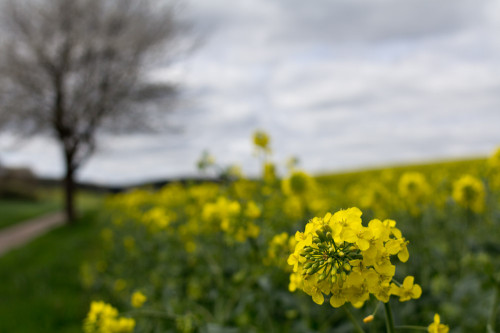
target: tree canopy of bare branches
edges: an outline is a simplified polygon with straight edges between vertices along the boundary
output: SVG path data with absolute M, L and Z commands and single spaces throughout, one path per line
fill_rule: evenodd
M 74 181 L 75 173 L 95 150 L 98 131 L 104 128 L 132 128 L 140 126 L 147 117 L 140 105 L 145 100 L 172 93 L 171 89 L 147 84 L 146 76 L 148 67 L 152 60 L 165 56 L 176 37 L 178 29 L 173 5 L 161 1 L 129 0 L 10 0 L 2 8 L 0 40 L 0 126 L 27 135 L 41 134 L 50 135 L 57 139 L 62 149 L 66 168 L 65 179 L 65 202 L 68 221 L 75 219 L 74 196 L 75 185 Z

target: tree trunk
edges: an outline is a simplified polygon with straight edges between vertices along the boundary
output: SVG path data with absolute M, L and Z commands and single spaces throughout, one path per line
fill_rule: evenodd
M 74 178 L 75 173 L 75 169 L 73 166 L 73 159 L 72 155 L 65 151 L 65 160 L 66 172 L 63 184 L 64 192 L 64 198 L 66 221 L 69 224 L 74 224 L 76 220 L 75 197 L 76 186 Z

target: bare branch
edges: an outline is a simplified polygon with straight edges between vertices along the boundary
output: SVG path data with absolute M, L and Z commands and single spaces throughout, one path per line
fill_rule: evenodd
M 94 151 L 97 144 L 96 137 L 100 130 L 113 128 L 144 129 L 149 119 L 145 111 L 149 111 L 153 102 L 164 104 L 172 99 L 176 91 L 172 86 L 147 83 L 146 70 L 153 60 L 165 57 L 179 34 L 179 25 L 175 18 L 175 6 L 169 2 L 157 0 L 8 0 L 0 10 L 0 128 L 11 128 L 26 135 L 48 134 L 58 139 L 65 157 L 67 173 L 68 189 L 72 188 L 71 183 L 74 173 Z

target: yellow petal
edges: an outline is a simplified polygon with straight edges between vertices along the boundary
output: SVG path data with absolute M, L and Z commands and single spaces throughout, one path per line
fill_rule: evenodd
M 412 298 L 416 299 L 421 297 L 422 291 L 421 287 L 417 284 L 416 283 L 413 287 L 412 292 Z
M 345 298 L 343 297 L 336 297 L 332 296 L 330 299 L 330 303 L 332 307 L 337 308 L 338 308 L 345 304 Z
M 313 293 L 312 297 L 314 302 L 319 305 L 323 304 L 324 302 L 324 297 L 322 293 L 320 292 L 315 292 L 317 293 Z
M 407 290 L 411 290 L 413 286 L 414 282 L 414 277 L 412 276 L 408 276 L 404 279 L 403 284 L 403 288 Z

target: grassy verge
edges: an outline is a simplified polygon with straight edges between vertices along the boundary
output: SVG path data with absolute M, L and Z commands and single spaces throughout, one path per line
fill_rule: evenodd
M 62 193 L 57 189 L 49 189 L 47 190 L 40 191 L 39 199 L 35 201 L 12 199 L 0 199 L 0 229 L 34 218 L 58 211 L 63 210 L 62 199 Z M 96 206 L 102 199 L 103 194 L 98 194 L 87 191 L 79 191 L 77 194 L 77 204 L 80 211 L 86 211 L 91 208 Z
M 86 211 L 75 226 L 66 226 L 55 230 L 35 240 L 24 247 L 10 252 L 0 258 L 0 332 L 81 332 L 81 323 L 87 311 L 91 297 L 82 286 L 79 276 L 80 269 L 82 262 L 95 258 L 101 249 L 98 235 L 99 229 L 97 210 Z
M 59 210 L 61 206 L 60 202 L 54 196 L 36 201 L 31 201 L 8 199 L 4 199 L 0 200 L 0 229 L 13 225 L 22 221 L 53 212 Z

